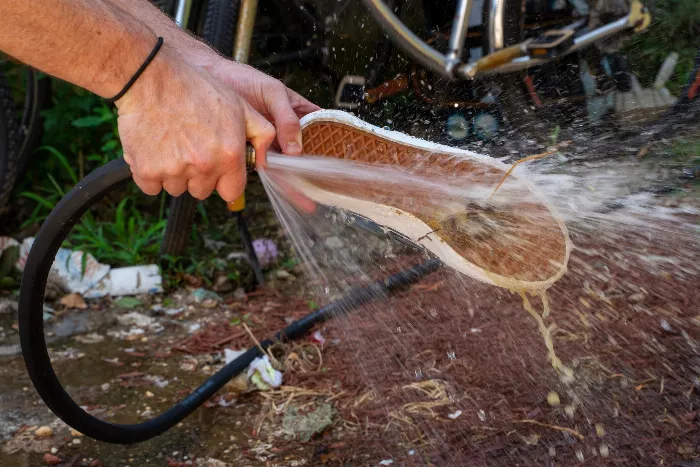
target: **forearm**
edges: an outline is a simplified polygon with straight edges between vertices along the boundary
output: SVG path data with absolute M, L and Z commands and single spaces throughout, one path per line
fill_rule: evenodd
M 78 85 L 104 97 L 111 97 L 119 92 L 151 51 L 156 42 L 156 35 L 147 25 L 107 1 L 97 0 L 15 0 L 0 2 L 0 16 L 3 20 L 3 26 L 0 30 L 0 50 L 21 61 L 52 75 Z

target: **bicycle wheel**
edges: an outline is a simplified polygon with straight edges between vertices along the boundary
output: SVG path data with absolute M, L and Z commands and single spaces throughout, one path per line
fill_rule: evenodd
M 17 175 L 18 168 L 17 163 L 17 157 L 21 140 L 20 136 L 18 120 L 15 113 L 15 104 L 12 98 L 9 86 L 3 75 L 0 75 L 0 208 L 5 205 L 12 191 Z
M 200 37 L 225 56 L 231 56 L 233 52 L 233 45 L 240 2 L 239 0 L 209 0 L 206 7 L 205 18 Z M 194 219 L 194 215 L 198 201 L 187 192 L 178 197 L 172 198 L 170 204 L 166 229 L 160 252 L 161 255 L 179 256 L 183 254 L 186 248 Z

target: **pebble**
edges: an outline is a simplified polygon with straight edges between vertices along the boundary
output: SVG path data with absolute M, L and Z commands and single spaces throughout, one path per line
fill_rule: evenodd
M 637 303 L 642 301 L 645 299 L 645 295 L 642 291 L 637 293 L 633 294 L 628 297 L 628 301 L 633 303 Z
M 602 425 L 598 423 L 596 423 L 595 426 L 595 430 L 598 437 L 603 437 L 605 433 L 604 429 Z
M 150 391 L 146 391 L 145 395 L 147 398 L 151 398 L 154 397 L 154 393 L 153 393 Z
M 557 392 L 553 391 L 550 391 L 547 396 L 547 401 L 550 406 L 559 406 L 560 404 L 560 398 Z
M 50 449 L 50 453 L 52 454 L 56 454 L 58 451 L 59 450 L 55 447 L 53 447 Z
M 75 438 L 72 440 L 72 444 L 77 445 L 81 444 L 81 440 L 77 438 Z
M 70 435 L 73 437 L 82 437 L 83 435 L 82 433 L 76 430 L 71 428 L 70 431 Z
M 41 438 L 45 438 L 52 437 L 54 434 L 53 429 L 47 426 L 42 426 L 37 429 L 34 433 L 36 437 Z
M 280 269 L 275 272 L 276 277 L 280 279 L 289 279 L 293 278 L 292 274 L 288 272 L 285 270 Z
M 575 410 L 574 406 L 570 405 L 569 405 L 565 407 L 565 412 L 568 417 L 572 419 L 573 419 L 575 411 Z

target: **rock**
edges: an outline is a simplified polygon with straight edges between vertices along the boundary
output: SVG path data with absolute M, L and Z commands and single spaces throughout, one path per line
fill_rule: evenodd
M 72 293 L 62 297 L 59 302 L 59 303 L 67 308 L 72 309 L 87 309 L 87 305 L 84 300 L 82 296 L 78 293 Z
M 145 397 L 150 398 L 154 397 L 154 393 L 150 392 L 151 391 L 146 391 L 145 396 Z
M 49 465 L 57 465 L 61 463 L 62 462 L 61 458 L 49 453 L 45 453 L 43 458 L 45 463 Z
M 70 435 L 73 437 L 80 437 L 84 436 L 82 433 L 72 428 L 70 430 Z
M 131 312 L 124 315 L 117 316 L 117 319 L 121 325 L 130 325 L 140 327 L 147 327 L 155 323 L 155 319 L 146 315 L 136 312 Z
M 292 274 L 285 270 L 281 269 L 275 272 L 275 277 L 279 279 L 288 280 L 295 278 Z
M 40 426 L 34 433 L 35 436 L 39 438 L 48 438 L 53 436 L 54 432 L 52 428 L 48 426 Z
M 216 277 L 212 289 L 216 292 L 221 293 L 225 293 L 230 292 L 233 288 L 233 282 L 229 279 L 227 275 L 220 275 Z
M 638 292 L 638 293 L 633 294 L 628 297 L 628 301 L 632 303 L 637 303 L 641 302 L 645 299 L 646 295 L 642 292 Z
M 14 300 L 8 299 L 2 299 L 0 302 L 0 315 L 7 314 L 12 314 L 17 313 L 18 309 L 18 302 Z
M 221 301 L 221 297 L 215 292 L 207 290 L 203 288 L 198 288 L 191 293 L 189 297 L 189 303 L 195 303 L 200 304 L 208 300 Z
M 336 412 L 333 406 L 329 404 L 320 404 L 312 412 L 301 413 L 296 406 L 290 406 L 284 415 L 283 422 L 283 432 L 294 437 L 299 439 L 303 442 L 307 442 L 316 434 L 322 432 L 332 424 Z

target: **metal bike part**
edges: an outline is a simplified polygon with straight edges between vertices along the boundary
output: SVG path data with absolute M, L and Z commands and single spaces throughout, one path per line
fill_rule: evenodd
M 336 108 L 350 110 L 356 110 L 364 100 L 365 92 L 366 80 L 363 76 L 351 75 L 345 75 L 338 86 L 335 97 L 335 101 Z
M 487 27 L 488 51 L 489 53 L 493 53 L 504 47 L 505 43 L 504 36 L 504 6 L 505 0 L 487 0 L 489 9 L 488 23 Z
M 246 161 L 246 170 L 249 172 L 255 171 L 256 167 L 256 153 L 254 148 L 251 143 L 247 142 L 246 145 L 246 151 L 245 155 Z
M 249 59 L 251 42 L 257 13 L 258 0 L 242 0 L 240 7 L 234 43 L 233 59 L 237 62 L 242 63 L 247 63 Z
M 418 62 L 433 71 L 444 77 L 452 78 L 451 71 L 455 64 L 448 66 L 448 62 L 447 57 L 439 52 L 422 40 L 411 31 L 404 24 L 393 12 L 383 0 L 363 0 L 366 6 L 377 22 L 381 25 L 384 32 L 405 52 Z M 464 21 L 468 24 L 468 17 Z
M 394 13 L 384 0 L 363 0 L 365 5 L 386 34 L 406 53 L 418 62 L 439 75 L 450 78 L 457 77 L 471 79 L 483 75 L 519 71 L 548 62 L 553 58 L 534 58 L 527 55 L 527 42 L 496 50 L 505 44 L 505 33 L 504 29 L 505 13 L 503 0 L 487 0 L 489 11 L 488 39 L 493 48 L 490 54 L 475 62 L 463 63 L 457 59 L 468 28 L 471 0 L 459 0 L 453 24 L 453 33 L 449 45 L 449 57 L 441 53 L 416 36 Z M 629 29 L 633 29 L 637 32 L 649 26 L 650 20 L 649 12 L 639 0 L 633 0 L 629 14 L 620 19 L 575 38 L 572 46 L 562 51 L 558 56 L 565 56 L 601 40 Z M 580 20 L 566 28 L 576 29 L 582 24 Z
M 574 38 L 572 46 L 560 52 L 556 57 L 562 57 L 578 51 L 599 41 L 630 29 L 638 31 L 647 27 L 650 21 L 648 10 L 640 2 L 635 0 L 632 4 L 629 14 L 619 19 Z M 455 70 L 456 75 L 469 79 L 483 75 L 520 71 L 552 61 L 546 58 L 539 58 L 525 55 L 520 57 L 515 57 L 510 61 L 495 67 L 476 67 L 471 63 L 462 65 Z M 573 24 L 561 29 L 574 29 L 582 23 L 578 21 Z M 527 46 L 524 42 L 522 45 Z
M 446 58 L 447 72 L 451 74 L 453 67 L 461 62 L 462 53 L 464 44 L 469 26 L 469 20 L 473 4 L 471 0 L 458 0 L 456 11 L 453 21 L 448 44 L 448 52 Z
M 175 24 L 182 29 L 186 29 L 189 19 L 193 2 L 193 0 L 178 0 L 176 9 L 175 20 Z

